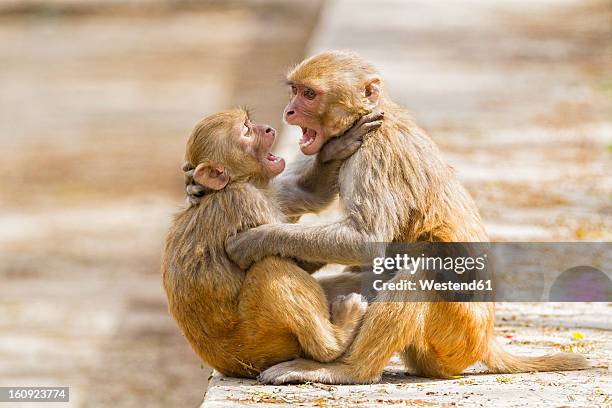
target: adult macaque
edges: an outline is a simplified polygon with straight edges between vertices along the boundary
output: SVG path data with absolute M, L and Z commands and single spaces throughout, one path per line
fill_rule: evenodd
M 410 242 L 423 241 L 480 242 L 488 239 L 475 204 L 442 157 L 434 143 L 410 118 L 406 109 L 392 102 L 384 92 L 380 76 L 370 64 L 352 53 L 331 51 L 319 54 L 302 62 L 287 75 L 293 94 L 285 110 L 286 122 L 302 127 L 301 151 L 308 155 L 316 154 L 329 139 L 341 133 L 364 113 L 376 108 L 385 112 L 385 120 L 379 129 L 369 134 L 358 151 L 344 162 L 339 173 L 339 193 L 344 215 L 340 221 L 320 225 L 270 224 L 256 227 L 229 239 L 225 247 L 231 259 L 244 268 L 265 256 L 276 255 L 314 262 L 357 265 L 363 261 L 363 248 L 367 242 Z M 567 353 L 534 358 L 513 356 L 503 350 L 493 338 L 494 303 L 404 302 L 402 292 L 384 292 L 370 305 L 358 334 L 348 351 L 338 362 L 323 364 L 302 359 L 280 364 L 265 371 L 260 377 L 263 381 L 277 384 L 286 382 L 367 383 L 377 381 L 392 354 L 400 351 L 405 363 L 422 376 L 443 378 L 456 375 L 475 362 L 482 361 L 494 372 L 518 372 L 579 369 L 588 366 L 581 355 Z
M 332 361 L 342 354 L 351 340 L 366 306 L 360 295 L 354 294 L 342 297 L 333 303 L 331 320 L 326 296 L 318 282 L 290 260 L 277 257 L 268 257 L 254 264 L 246 274 L 227 258 L 224 247 L 227 238 L 239 231 L 266 223 L 279 223 L 286 220 L 281 210 L 311 207 L 299 201 L 316 195 L 311 190 L 293 198 L 286 190 L 276 190 L 283 200 L 284 208 L 278 204 L 270 188 L 270 180 L 282 172 L 285 166 L 284 160 L 269 152 L 275 137 L 275 130 L 270 127 L 252 123 L 244 110 L 236 109 L 208 116 L 197 125 L 188 141 L 186 154 L 187 166 L 194 169 L 191 177 L 208 192 L 195 204 L 177 213 L 166 239 L 162 266 L 164 287 L 168 298 L 169 310 L 194 350 L 207 364 L 227 375 L 253 377 L 272 364 L 303 356 L 320 361 Z M 369 130 L 373 122 L 361 122 L 347 136 L 350 142 L 357 133 Z M 331 153 L 338 154 L 344 152 L 337 145 Z

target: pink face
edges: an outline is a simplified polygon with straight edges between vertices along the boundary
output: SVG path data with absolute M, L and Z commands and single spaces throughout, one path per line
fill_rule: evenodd
M 322 102 L 322 91 L 306 86 L 300 84 L 290 83 L 291 89 L 291 98 L 284 111 L 284 119 L 288 124 L 301 127 L 302 131 L 302 137 L 299 142 L 301 151 L 306 155 L 312 155 L 318 153 L 325 143 L 330 137 L 321 126 L 318 110 Z
M 276 133 L 275 129 L 270 126 L 252 123 L 247 117 L 243 125 L 241 126 L 239 140 L 244 149 L 261 164 L 264 171 L 268 176 L 272 177 L 282 172 L 285 166 L 285 162 L 283 158 L 276 156 L 269 151 L 274 143 Z

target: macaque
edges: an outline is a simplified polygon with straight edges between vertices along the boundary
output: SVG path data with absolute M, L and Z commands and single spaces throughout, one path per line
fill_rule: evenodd
M 411 119 L 406 109 L 393 102 L 383 90 L 382 79 L 372 65 L 353 53 L 330 51 L 306 59 L 289 72 L 287 81 L 293 93 L 284 113 L 287 123 L 301 127 L 303 136 L 298 144 L 305 155 L 313 155 L 367 112 L 377 109 L 386 113 L 381 127 L 367 135 L 359 149 L 341 165 L 339 172 L 339 193 L 343 216 L 339 221 L 314 225 L 304 225 L 272 223 L 255 227 L 228 239 L 226 249 L 231 260 L 244 269 L 261 258 L 272 255 L 301 259 L 309 262 L 334 263 L 352 266 L 360 265 L 364 259 L 363 249 L 368 242 L 408 242 L 431 241 L 454 242 L 482 242 L 488 239 L 476 206 L 449 166 L 444 162 L 436 145 Z M 540 357 L 518 357 L 505 352 L 494 339 L 494 303 L 407 302 L 402 292 L 383 292 L 369 306 L 358 334 L 346 353 L 338 361 L 328 364 L 300 359 L 279 364 L 263 372 L 260 377 L 263 382 L 278 384 L 289 382 L 370 383 L 378 380 L 393 353 L 399 352 L 407 367 L 413 368 L 419 376 L 447 378 L 460 373 L 469 366 L 481 360 L 491 371 L 501 373 L 581 369 L 588 366 L 582 355 L 563 353 Z M 402 279 L 401 273 L 391 280 Z
M 228 259 L 224 247 L 226 239 L 239 231 L 267 223 L 281 223 L 287 220 L 283 210 L 296 215 L 303 209 L 315 209 L 334 188 L 338 165 L 335 161 L 354 152 L 356 140 L 360 140 L 365 132 L 377 128 L 377 120 L 359 121 L 341 143 L 329 145 L 331 149 L 302 168 L 302 176 L 294 175 L 275 184 L 270 182 L 285 169 L 285 161 L 269 152 L 276 136 L 274 128 L 253 123 L 244 109 L 234 109 L 209 116 L 198 123 L 187 143 L 186 158 L 190 176 L 202 188 L 199 201 L 179 212 L 174 219 L 166 239 L 162 264 L 164 286 L 168 299 L 169 311 L 194 350 L 204 362 L 227 376 L 252 377 L 274 364 L 302 356 L 323 362 L 333 361 L 343 353 L 352 339 L 367 305 L 357 293 L 340 297 L 331 305 L 331 320 L 327 298 L 322 287 L 315 279 L 289 259 L 271 256 L 258 261 L 246 273 Z M 332 186 L 312 187 L 308 177 L 314 175 L 325 183 L 328 177 Z

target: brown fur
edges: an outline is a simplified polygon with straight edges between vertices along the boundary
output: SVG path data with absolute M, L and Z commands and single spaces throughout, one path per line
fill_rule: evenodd
M 317 97 L 310 101 L 300 100 L 300 93 L 295 91 L 289 109 L 291 123 L 314 129 L 325 138 L 333 137 L 366 110 L 375 107 L 385 112 L 385 119 L 381 128 L 368 135 L 361 148 L 342 165 L 339 176 L 340 199 L 344 212 L 344 218 L 335 223 L 309 226 L 281 224 L 259 226 L 229 240 L 226 248 L 231 258 L 243 267 L 258 259 L 272 254 L 303 259 L 307 261 L 356 265 L 362 262 L 364 244 L 368 242 L 409 242 L 424 241 L 479 242 L 488 239 L 475 204 L 429 137 L 411 119 L 406 109 L 394 103 L 382 90 L 380 78 L 372 66 L 354 54 L 341 52 L 324 52 L 303 62 L 287 75 L 293 88 L 308 87 L 317 91 Z M 504 352 L 494 341 L 494 303 L 424 303 L 406 302 L 402 292 L 382 293 L 369 308 L 357 337 L 342 360 L 328 365 L 301 360 L 279 364 L 262 373 L 261 380 L 274 383 L 312 381 L 335 383 L 366 383 L 376 381 L 393 353 L 400 352 L 406 364 L 424 376 L 444 378 L 457 374 L 473 363 L 481 361 L 497 372 L 511 372 L 579 369 L 588 366 L 583 356 L 564 354 L 535 358 L 516 357 Z M 393 279 L 402 279 L 401 273 Z
M 164 287 L 167 295 L 169 310 L 194 350 L 204 362 L 228 376 L 253 377 L 273 364 L 301 356 L 321 361 L 332 361 L 342 353 L 351 340 L 365 308 L 360 296 L 354 295 L 342 298 L 333 304 L 331 322 L 326 296 L 320 285 L 307 273 L 290 260 L 270 256 L 253 265 L 246 273 L 234 265 L 225 255 L 224 244 L 227 237 L 247 228 L 267 223 L 279 223 L 286 220 L 268 188 L 269 176 L 258 152 L 269 141 L 270 128 L 253 126 L 253 134 L 247 145 L 238 143 L 238 133 L 247 115 L 240 109 L 209 116 L 197 126 L 188 143 L 186 159 L 196 171 L 194 178 L 213 187 L 197 205 L 184 209 L 176 215 L 166 239 L 162 266 Z M 224 187 L 218 188 L 220 181 L 230 180 Z

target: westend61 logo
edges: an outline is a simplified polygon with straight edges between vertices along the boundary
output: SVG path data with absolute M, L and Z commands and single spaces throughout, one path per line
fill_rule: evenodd
M 542 243 L 454 243 L 427 242 L 423 243 L 374 243 L 364 248 L 364 260 L 361 268 L 362 294 L 370 301 L 415 301 L 472 302 L 507 301 L 527 302 L 558 301 L 612 301 L 612 287 L 609 268 L 612 263 L 612 244 L 604 242 Z

